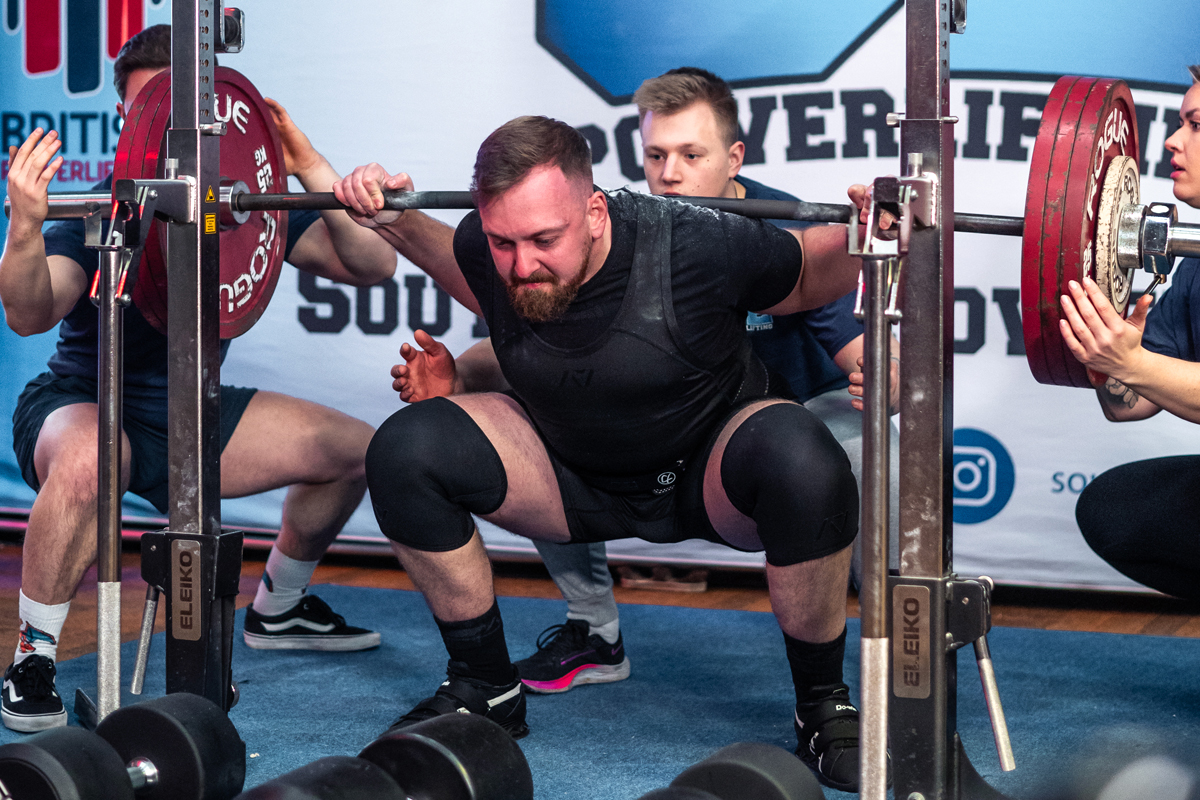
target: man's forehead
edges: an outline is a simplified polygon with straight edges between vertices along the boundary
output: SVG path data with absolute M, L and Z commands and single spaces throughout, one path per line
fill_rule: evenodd
M 714 141 L 720 143 L 720 134 L 712 107 L 704 101 L 697 101 L 691 105 L 672 113 L 657 113 L 649 110 L 644 118 L 641 131 L 644 143 L 649 147 L 659 143 L 666 144 L 699 144 L 712 145 Z
M 480 204 L 479 211 L 485 235 L 503 238 L 525 238 L 565 228 L 584 213 L 586 205 L 581 197 L 582 189 L 577 183 L 567 178 L 557 166 L 537 167 L 521 181 L 498 196 Z

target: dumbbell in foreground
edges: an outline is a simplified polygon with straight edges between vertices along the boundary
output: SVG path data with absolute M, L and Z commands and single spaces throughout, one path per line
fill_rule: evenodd
M 533 785 L 531 771 L 518 745 L 501 726 L 476 714 L 448 714 L 385 734 L 366 747 L 357 758 L 337 756 L 323 758 L 238 795 L 238 800 L 407 800 L 533 800 Z
M 185 693 L 178 693 L 119 709 L 106 716 L 94 733 L 80 728 L 55 728 L 0 747 L 0 797 L 16 800 L 228 800 L 243 788 L 245 773 L 245 746 L 225 712 L 205 698 Z
M 667 788 L 654 790 L 637 800 L 747 800 L 823 800 L 825 794 L 812 772 L 790 752 L 765 743 L 737 743 L 723 748 L 680 774 Z

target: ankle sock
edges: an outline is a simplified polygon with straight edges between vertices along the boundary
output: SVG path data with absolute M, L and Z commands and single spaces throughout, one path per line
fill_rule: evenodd
M 19 663 L 31 655 L 43 655 L 55 661 L 58 643 L 69 609 L 70 601 L 60 604 L 47 605 L 31 600 L 20 590 L 19 597 L 19 640 L 14 657 L 14 663 Z
M 846 628 L 832 641 L 821 643 L 811 643 L 796 639 L 784 633 L 785 646 L 792 673 L 798 706 L 825 696 L 829 693 L 829 686 L 843 684 L 843 664 L 845 652 Z
M 498 606 L 494 601 L 490 609 L 479 617 L 465 621 L 449 622 L 435 619 L 452 662 L 468 676 L 496 686 L 507 685 L 516 679 L 516 670 L 511 661 L 504 636 L 503 625 Z
M 599 626 L 593 625 L 589 625 L 589 635 L 599 635 L 607 644 L 614 645 L 619 637 L 619 620 L 614 619 L 609 622 Z
M 273 546 L 268 558 L 253 604 L 254 610 L 261 615 L 271 617 L 284 613 L 297 605 L 303 596 L 319 561 L 299 561 L 291 558 L 282 553 L 277 546 Z

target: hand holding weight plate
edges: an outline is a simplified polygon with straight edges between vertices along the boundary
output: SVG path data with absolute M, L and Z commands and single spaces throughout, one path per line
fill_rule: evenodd
M 1124 81 L 1066 76 L 1058 80 L 1048 98 L 1032 155 L 1027 193 L 1022 254 L 1022 319 L 1028 363 L 1036 381 L 1065 386 L 1091 387 L 1086 371 L 1065 346 L 1059 330 L 1060 299 L 1070 281 L 1097 276 L 1097 242 L 1106 175 L 1117 157 L 1133 158 L 1135 176 L 1139 154 L 1134 102 Z M 1119 278 L 1110 272 L 1106 279 L 1109 286 L 1119 285 Z M 1117 180 L 1108 193 L 1122 189 L 1124 181 Z

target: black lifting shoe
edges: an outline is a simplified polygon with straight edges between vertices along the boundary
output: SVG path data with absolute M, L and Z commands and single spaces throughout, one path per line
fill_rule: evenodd
M 30 655 L 18 664 L 14 663 L 6 669 L 3 681 L 2 719 L 5 727 L 20 732 L 34 732 L 67 725 L 67 713 L 55 686 L 56 665 L 52 659 L 41 655 Z M 5 793 L 0 792 L 0 796 L 8 797 Z
M 845 792 L 858 793 L 860 784 L 859 727 L 859 710 L 850 702 L 848 688 L 844 683 L 813 687 L 813 692 L 819 699 L 795 706 L 794 725 L 799 745 L 794 753 L 814 772 L 821 784 Z M 890 786 L 890 756 L 888 782 Z
M 515 739 L 523 738 L 529 731 L 525 721 L 526 711 L 526 702 L 521 681 L 515 674 L 512 682 L 504 685 L 493 685 L 465 675 L 458 662 L 451 661 L 448 670 L 448 676 L 432 697 L 423 700 L 389 727 L 389 733 L 444 714 L 461 713 L 479 714 L 500 725 Z

